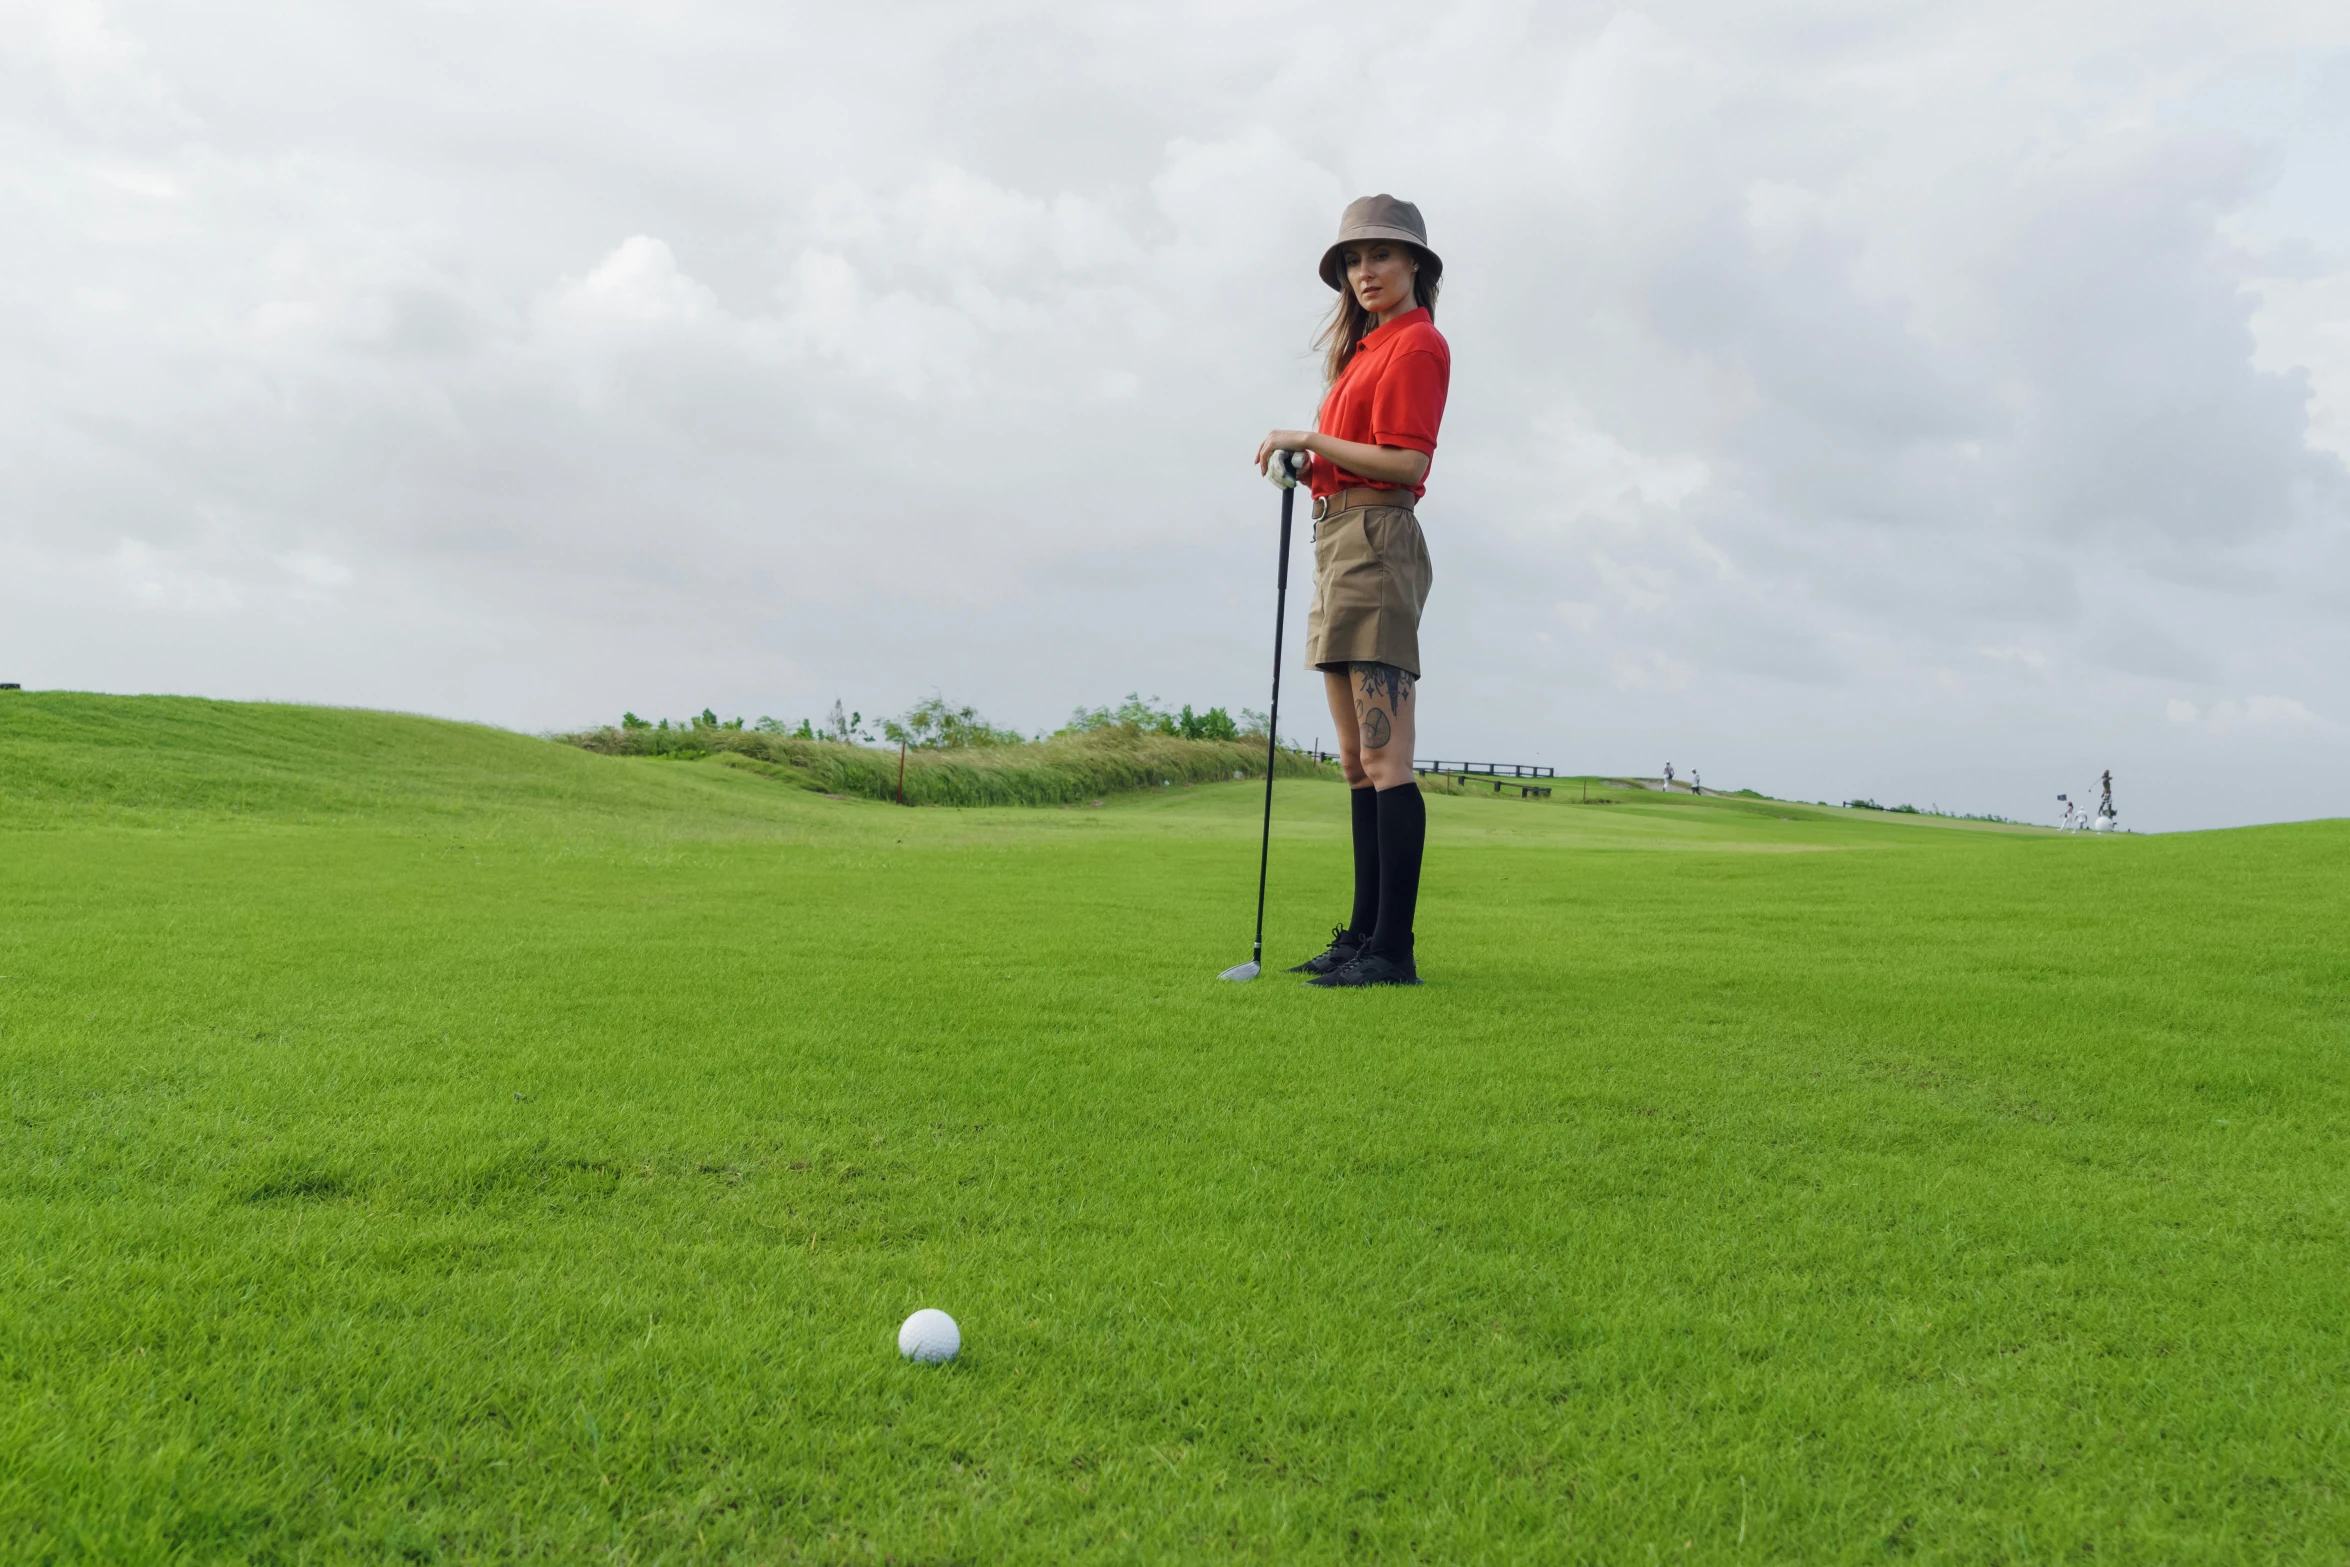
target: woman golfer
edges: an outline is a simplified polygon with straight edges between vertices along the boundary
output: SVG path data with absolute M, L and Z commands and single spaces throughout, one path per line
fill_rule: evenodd
M 1323 988 L 1416 983 L 1413 923 L 1425 836 L 1425 810 L 1412 767 L 1420 660 L 1417 628 L 1433 574 L 1415 510 L 1434 453 L 1449 382 L 1449 348 L 1432 323 L 1442 268 L 1415 205 L 1382 194 L 1351 202 L 1319 272 L 1341 296 L 1322 338 L 1329 386 L 1314 431 L 1274 430 L 1256 453 L 1261 472 L 1279 450 L 1311 452 L 1316 577 L 1307 635 L 1307 664 L 1322 671 L 1351 796 L 1355 875 L 1353 911 L 1324 953 L 1295 968 Z

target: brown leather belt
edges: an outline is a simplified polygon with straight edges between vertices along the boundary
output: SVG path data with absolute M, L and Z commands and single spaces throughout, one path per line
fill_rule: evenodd
M 1417 498 L 1409 488 L 1355 487 L 1316 497 L 1311 510 L 1312 519 L 1319 520 L 1339 512 L 1366 506 L 1388 506 L 1409 509 L 1415 507 Z

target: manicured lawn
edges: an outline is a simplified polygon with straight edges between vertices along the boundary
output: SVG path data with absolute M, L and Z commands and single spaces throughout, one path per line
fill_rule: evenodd
M 490 731 L 376 715 L 7 693 L 0 701 L 0 1536 L 8 1560 L 1085 1561 L 2341 1561 L 2350 1532 L 2350 824 L 2099 842 L 1746 802 L 1433 799 L 1420 991 L 1334 994 L 1212 977 L 1248 955 L 1258 785 L 1164 791 L 1087 810 L 917 811 L 816 797 L 719 764 L 609 759 Z M 1269 958 L 1303 958 L 1344 907 L 1343 791 L 1283 782 Z M 901 1364 L 894 1329 L 922 1304 L 954 1313 L 967 1349 L 944 1369 Z

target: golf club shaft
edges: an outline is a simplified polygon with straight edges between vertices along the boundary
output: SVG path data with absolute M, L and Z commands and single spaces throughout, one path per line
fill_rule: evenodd
M 1295 486 L 1282 489 L 1271 704 L 1268 720 L 1268 751 L 1264 814 L 1260 852 L 1260 880 L 1252 961 L 1262 964 L 1262 935 L 1269 856 L 1269 840 L 1278 729 L 1278 714 L 1287 577 L 1289 564 Z M 1286 453 L 1279 460 L 1288 461 Z

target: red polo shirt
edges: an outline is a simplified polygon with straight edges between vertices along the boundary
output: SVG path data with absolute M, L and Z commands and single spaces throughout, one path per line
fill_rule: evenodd
M 1374 329 L 1362 338 L 1355 355 L 1325 398 L 1318 418 L 1316 431 L 1354 442 L 1434 453 L 1449 384 L 1449 349 L 1425 308 L 1412 310 Z M 1317 457 L 1309 473 L 1311 492 L 1318 497 L 1351 487 L 1397 488 L 1366 480 Z M 1426 477 L 1412 492 L 1424 496 Z

